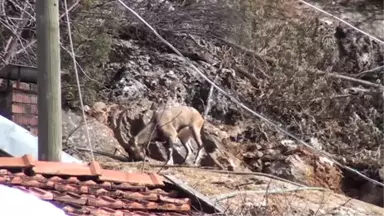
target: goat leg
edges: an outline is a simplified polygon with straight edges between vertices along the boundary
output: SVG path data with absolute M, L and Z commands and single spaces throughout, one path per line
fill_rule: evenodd
M 182 163 L 183 165 L 186 162 L 190 155 L 191 149 L 190 144 L 190 140 L 188 139 L 187 141 L 183 139 L 181 139 L 181 142 L 186 151 L 186 154 Z
M 173 151 L 174 141 L 172 137 L 168 138 L 168 152 L 166 165 L 172 165 L 174 164 L 173 157 Z
M 194 163 L 195 166 L 199 166 L 200 165 L 200 161 L 201 161 L 203 155 L 202 154 L 203 146 L 199 146 L 198 148 L 196 157 Z
M 204 146 L 202 145 L 204 145 L 201 139 L 200 132 L 201 132 L 201 128 L 199 129 L 193 125 L 191 126 L 190 127 L 191 131 L 194 138 L 198 146 L 197 154 L 194 163 L 194 165 L 199 166 L 200 161 L 202 158 L 202 149 Z

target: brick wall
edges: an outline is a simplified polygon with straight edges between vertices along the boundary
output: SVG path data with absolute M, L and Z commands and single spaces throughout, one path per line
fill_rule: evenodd
M 2 115 L 28 130 L 35 135 L 39 134 L 38 133 L 38 118 L 37 95 L 37 87 L 35 84 L 21 83 L 19 85 L 14 81 L 7 89 L 0 94 L 1 112 Z

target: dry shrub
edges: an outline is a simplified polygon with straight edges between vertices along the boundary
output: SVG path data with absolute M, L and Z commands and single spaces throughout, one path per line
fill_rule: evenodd
M 82 68 L 78 67 L 80 82 L 82 89 L 84 104 L 92 104 L 98 100 L 106 100 L 109 89 L 109 82 L 113 74 L 108 73 L 105 69 L 105 65 L 109 60 L 110 53 L 112 52 L 113 38 L 117 29 L 119 21 L 119 17 L 112 12 L 115 4 L 111 2 L 95 0 L 97 1 L 88 1 L 82 2 L 80 6 L 70 14 L 72 35 L 76 57 L 77 61 Z M 67 106 L 74 108 L 79 107 L 78 93 L 76 85 L 76 80 L 74 74 L 74 67 L 71 57 L 68 52 L 62 50 L 62 68 L 66 73 L 63 78 L 63 103 Z M 64 21 L 61 30 L 61 35 L 65 49 L 70 50 L 70 46 L 65 22 Z
M 225 58 L 227 68 L 236 65 L 255 77 L 255 81 L 246 84 L 238 78 L 230 85 L 222 81 L 224 86 L 237 93 L 244 103 L 273 120 L 281 123 L 292 133 L 305 140 L 315 136 L 323 143 L 323 148 L 335 154 L 341 154 L 346 157 L 355 158 L 355 153 L 364 149 L 376 151 L 383 138 L 383 99 L 380 92 L 374 90 L 370 93 L 354 94 L 349 93 L 350 87 L 366 88 L 366 86 L 359 86 L 354 83 L 329 76 L 325 76 L 309 73 L 309 69 L 315 69 L 331 72 L 343 72 L 350 76 L 358 72 L 379 66 L 383 59 L 382 46 L 360 34 L 347 28 L 324 23 L 321 16 L 316 13 L 305 13 L 296 2 L 283 0 L 277 1 L 241 1 L 245 9 L 247 28 L 242 29 L 241 33 L 226 36 L 244 47 L 251 48 L 266 58 L 262 60 L 239 50 L 232 51 L 229 58 Z M 362 63 L 362 57 L 367 52 L 371 58 Z M 265 65 L 265 61 L 270 58 L 277 60 L 272 64 Z M 338 36 L 339 31 L 346 33 L 345 37 Z M 268 134 L 273 137 L 278 135 L 269 130 Z M 378 77 L 378 82 L 383 84 L 383 77 Z M 378 160 L 377 154 L 364 157 L 374 157 Z
M 309 68 L 330 72 L 356 73 L 368 68 L 372 68 L 381 64 L 383 47 L 374 42 L 370 42 L 363 36 L 346 28 L 323 22 L 319 13 L 304 10 L 297 2 L 289 0 L 270 1 L 260 0 L 256 1 L 239 0 L 228 2 L 205 1 L 191 4 L 186 7 L 173 6 L 154 2 L 149 7 L 147 1 L 129 4 L 164 36 L 172 44 L 183 51 L 203 52 L 184 34 L 191 34 L 204 39 L 211 52 L 216 53 L 226 69 L 233 69 L 236 73 L 236 77 L 232 78 L 226 73 L 221 73 L 218 82 L 228 91 L 254 110 L 263 114 L 274 121 L 279 122 L 292 133 L 305 140 L 314 137 L 318 138 L 328 152 L 353 158 L 355 152 L 363 149 L 376 150 L 383 137 L 383 100 L 379 93 L 349 94 L 350 87 L 358 87 L 355 83 L 328 76 L 318 75 L 308 72 Z M 138 21 L 126 12 L 124 25 L 120 30 L 120 37 L 141 41 L 142 45 L 156 52 L 172 52 Z M 237 122 L 243 121 L 247 116 L 221 95 L 217 95 L 212 110 L 214 117 L 220 115 L 223 122 L 227 119 Z M 257 121 L 246 122 L 253 128 L 265 128 L 271 142 L 279 141 L 283 138 L 271 128 Z M 217 37 L 231 40 L 258 53 L 261 58 L 234 48 L 229 49 L 229 45 L 216 40 Z M 240 71 L 241 69 L 255 78 L 251 80 L 244 77 Z M 360 62 L 365 53 L 369 53 L 370 59 L 365 63 Z M 197 87 L 206 92 L 209 86 Z M 340 36 L 340 31 L 347 36 Z M 378 82 L 384 82 L 381 77 Z M 191 97 L 184 100 L 191 101 Z M 224 108 L 228 111 L 221 112 Z

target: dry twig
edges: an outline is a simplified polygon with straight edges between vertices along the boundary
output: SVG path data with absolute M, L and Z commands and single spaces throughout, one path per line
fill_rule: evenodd
M 329 73 L 317 70 L 308 70 L 309 72 L 321 75 L 324 75 L 333 77 L 341 79 L 346 80 L 357 83 L 370 87 L 379 88 L 380 90 L 384 90 L 384 86 L 379 84 L 374 83 L 367 81 L 355 78 L 343 75 L 335 73 Z
M 361 72 L 355 75 L 354 77 L 359 78 L 364 76 L 368 74 L 375 73 L 384 73 L 384 65 L 377 67 L 372 69 Z

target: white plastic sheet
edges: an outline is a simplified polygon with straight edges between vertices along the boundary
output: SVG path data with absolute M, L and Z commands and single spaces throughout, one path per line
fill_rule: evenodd
M 9 154 L 15 157 L 19 157 L 27 154 L 31 154 L 34 158 L 38 159 L 38 140 L 36 136 L 35 136 L 25 129 L 4 117 L 0 115 L 0 149 Z M 62 152 L 61 162 L 72 163 L 82 163 L 82 161 L 75 158 L 64 152 Z
M 67 216 L 64 211 L 58 208 L 52 204 L 37 197 L 33 195 L 20 190 L 15 188 L 13 188 L 0 184 L 0 201 L 1 215 L 4 216 Z

